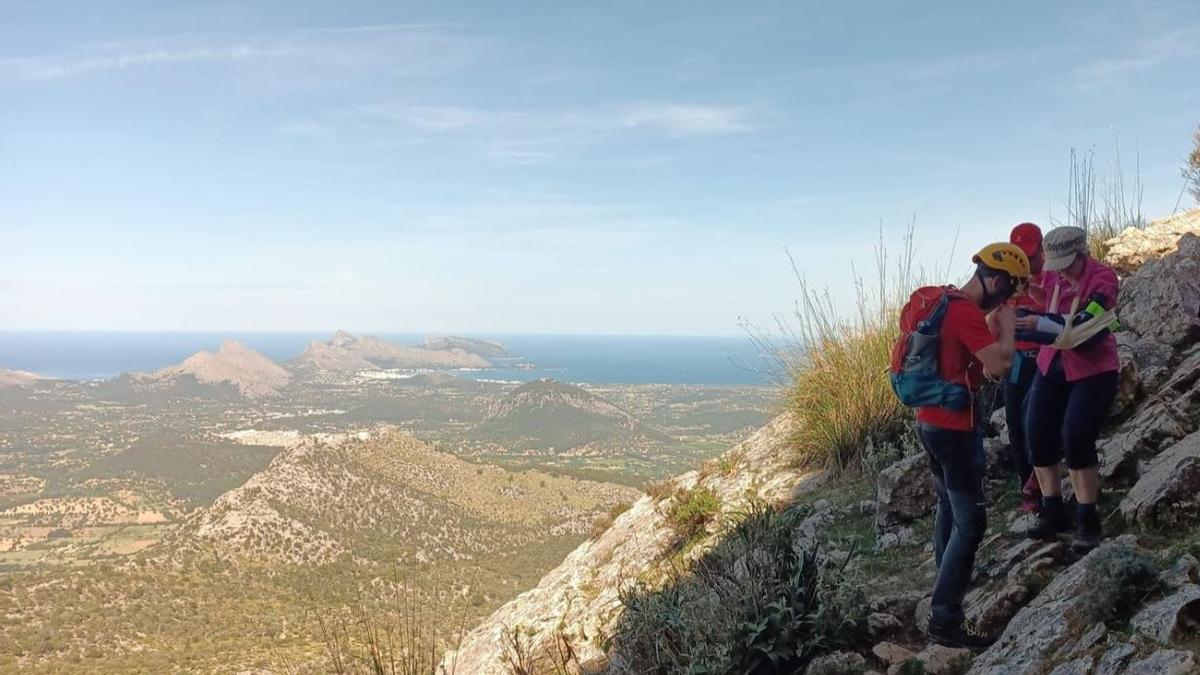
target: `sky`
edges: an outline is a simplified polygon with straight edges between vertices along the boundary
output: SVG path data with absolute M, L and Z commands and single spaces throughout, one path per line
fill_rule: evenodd
M 827 288 L 838 308 L 851 308 L 856 273 L 872 281 L 880 238 L 894 261 L 911 224 L 916 262 L 941 280 L 957 281 L 974 250 L 1026 219 L 1046 225 L 1065 218 L 1070 153 L 1094 150 L 1097 171 L 1111 178 L 1118 150 L 1129 195 L 1140 178 L 1144 214 L 1169 216 L 1181 194 L 1180 167 L 1200 118 L 1200 2 L 601 2 L 72 2 L 0 0 L 0 329 L 129 330 L 332 330 L 497 333 L 739 334 L 742 321 L 766 327 L 789 313 L 800 292 L 787 253 L 812 288 Z

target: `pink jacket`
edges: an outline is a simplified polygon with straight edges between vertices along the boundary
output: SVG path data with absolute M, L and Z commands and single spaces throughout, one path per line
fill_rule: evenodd
M 1115 307 L 1118 293 L 1118 279 L 1116 273 L 1104 264 L 1089 257 L 1077 285 L 1072 284 L 1067 278 L 1056 272 L 1045 272 L 1042 285 L 1047 294 L 1048 304 L 1058 286 L 1058 305 L 1047 308 L 1046 312 L 1066 314 L 1071 311 L 1072 300 L 1077 296 L 1081 297 L 1078 312 L 1085 308 L 1090 297 L 1096 294 L 1106 296 Z M 1067 381 L 1074 381 L 1100 374 L 1119 370 L 1119 361 L 1115 336 L 1110 333 L 1103 336 L 1093 344 L 1071 350 L 1061 350 L 1062 364 Z M 1037 362 L 1040 371 L 1045 375 L 1059 350 L 1049 346 L 1042 346 L 1039 351 Z

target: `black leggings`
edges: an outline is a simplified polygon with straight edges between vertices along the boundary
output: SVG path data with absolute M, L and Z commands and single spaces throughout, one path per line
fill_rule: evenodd
M 1047 374 L 1037 373 L 1030 391 L 1027 403 L 1026 434 L 1034 466 L 1041 467 L 1056 466 L 1065 454 L 1068 469 L 1079 470 L 1098 466 L 1096 440 L 1117 393 L 1119 377 L 1117 372 L 1109 372 L 1070 382 L 1066 380 L 1060 363 L 1057 358 Z
M 1013 358 L 1018 360 L 1013 367 L 1013 371 L 1005 381 L 1003 390 L 1005 407 L 1005 415 L 1010 442 L 1010 453 L 1021 485 L 1028 480 L 1033 469 L 1025 432 L 1025 424 L 1028 395 L 1037 371 L 1036 360 L 1036 350 L 1031 351 L 1018 351 Z

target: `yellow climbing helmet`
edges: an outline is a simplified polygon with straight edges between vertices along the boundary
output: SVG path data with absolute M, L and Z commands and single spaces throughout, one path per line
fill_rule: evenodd
M 973 257 L 973 262 L 997 271 L 1007 273 L 1018 288 L 1023 287 L 1028 281 L 1031 274 L 1031 267 L 1027 256 L 1022 249 L 1012 243 L 1000 242 L 987 245 Z

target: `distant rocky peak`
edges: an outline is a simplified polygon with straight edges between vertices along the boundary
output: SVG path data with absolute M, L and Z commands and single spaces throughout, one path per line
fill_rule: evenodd
M 329 342 L 330 346 L 341 347 L 348 347 L 357 342 L 357 338 L 344 330 L 338 329 Z
M 248 354 L 254 352 L 248 346 L 236 340 L 228 339 L 222 342 L 217 353 L 223 356 L 234 356 Z

